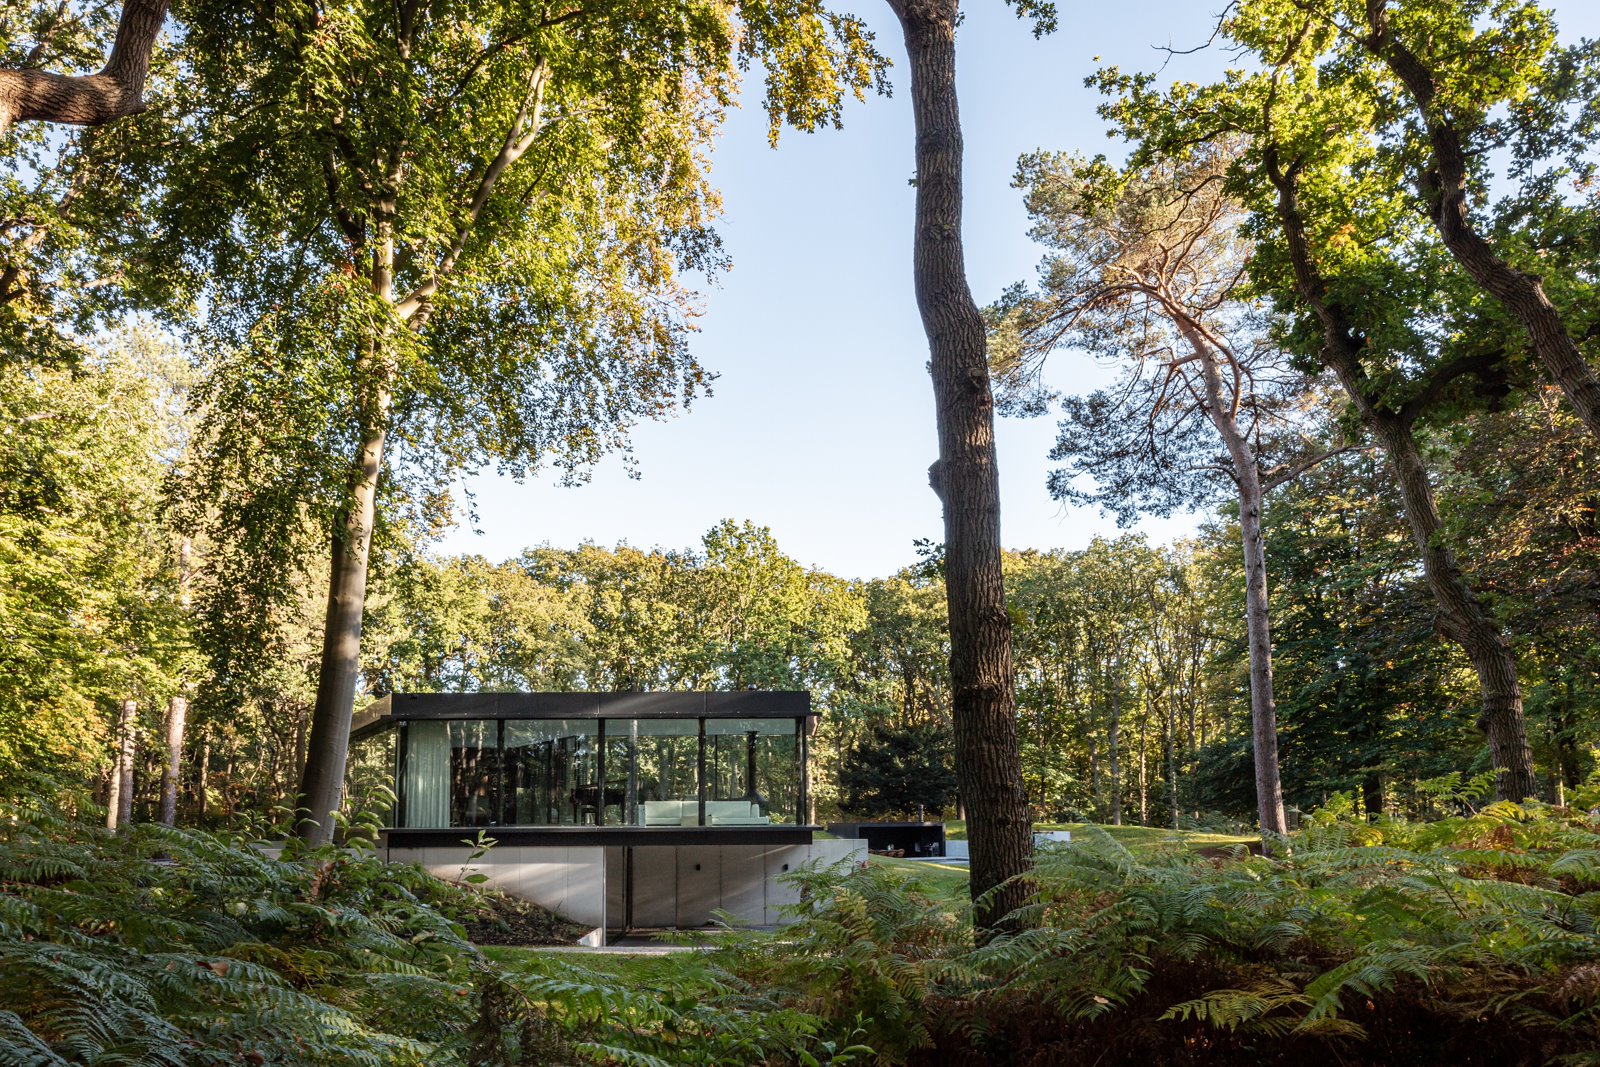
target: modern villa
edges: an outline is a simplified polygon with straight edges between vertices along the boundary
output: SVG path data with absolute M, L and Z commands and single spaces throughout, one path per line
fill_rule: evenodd
M 393 694 L 359 712 L 353 727 L 350 766 L 351 785 L 388 784 L 397 796 L 381 846 L 393 862 L 417 862 L 442 877 L 455 878 L 468 863 L 493 885 L 597 928 L 614 931 L 708 925 L 718 911 L 755 926 L 783 922 L 780 908 L 798 898 L 780 876 L 810 861 L 865 860 L 864 842 L 816 841 L 808 817 L 808 739 L 818 722 L 807 692 L 738 692 Z M 497 843 L 475 861 L 473 840 L 480 831 Z

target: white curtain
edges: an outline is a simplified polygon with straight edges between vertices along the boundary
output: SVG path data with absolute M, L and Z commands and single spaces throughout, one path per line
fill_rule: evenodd
M 405 825 L 412 828 L 448 827 L 449 823 L 450 767 L 450 741 L 447 722 L 411 720 L 407 728 L 406 768 L 404 777 Z

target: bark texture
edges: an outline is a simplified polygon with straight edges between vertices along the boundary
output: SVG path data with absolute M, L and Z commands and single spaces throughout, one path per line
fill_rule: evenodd
M 313 710 L 301 785 L 299 835 L 310 845 L 328 844 L 333 838 L 333 817 L 343 804 L 343 782 L 355 695 L 360 675 L 360 656 L 369 556 L 392 401 L 392 367 L 383 335 L 373 336 L 363 362 L 370 385 L 362 403 L 360 450 L 354 461 L 342 524 L 333 534 L 329 589 L 316 701 Z M 373 259 L 372 286 L 378 300 L 394 303 L 393 203 L 388 203 L 380 222 L 380 233 Z
M 168 9 L 168 0 L 124 0 L 116 36 L 106 65 L 97 75 L 67 76 L 29 69 L 0 69 L 0 135 L 19 121 L 42 121 L 78 125 L 100 125 L 140 112 L 144 107 L 143 96 L 151 54 Z
M 1390 31 L 1385 0 L 1370 0 L 1367 6 L 1368 34 L 1364 41 L 1367 49 L 1391 70 L 1414 100 L 1428 136 L 1432 160 L 1422 180 L 1432 219 L 1444 244 L 1468 275 L 1523 326 L 1533 349 L 1551 377 L 1563 391 L 1590 432 L 1600 438 L 1600 377 L 1587 363 L 1559 312 L 1544 292 L 1541 280 L 1506 263 L 1473 224 L 1469 210 L 1467 152 L 1457 127 L 1437 106 L 1435 80 L 1425 64 Z
M 116 749 L 108 796 L 106 826 L 112 829 L 131 821 L 133 793 L 133 769 L 137 740 L 137 701 L 130 699 L 120 701 L 115 743 Z
M 929 478 L 943 505 L 951 650 L 952 707 L 958 782 L 969 820 L 972 895 L 983 901 L 974 918 L 981 929 L 998 929 L 1004 916 L 1025 904 L 1029 891 L 1024 880 L 1032 854 L 1031 824 L 1020 769 L 1009 625 L 1002 587 L 999 501 L 993 410 L 984 325 L 966 280 L 962 239 L 962 141 L 955 81 L 956 0 L 888 0 L 902 26 L 911 69 L 911 95 L 916 128 L 915 291 L 930 350 L 940 454 Z
M 1206 399 L 1206 413 L 1224 443 L 1229 454 L 1240 505 L 1240 527 L 1246 586 L 1247 630 L 1250 682 L 1253 754 L 1259 825 L 1263 832 L 1284 835 L 1288 830 L 1281 784 L 1275 704 L 1267 567 L 1262 519 L 1264 494 L 1259 458 L 1233 414 L 1234 407 L 1226 400 L 1216 353 L 1191 323 L 1182 323 L 1181 328 L 1199 363 Z
M 1412 428 L 1418 409 L 1394 410 L 1383 406 L 1359 359 L 1364 342 L 1341 306 L 1332 298 L 1311 257 L 1292 170 L 1284 170 L 1270 151 L 1266 169 L 1278 193 L 1277 212 L 1284 229 L 1298 292 L 1323 326 L 1323 356 L 1384 451 L 1401 492 L 1406 518 L 1421 558 L 1425 579 L 1439 612 L 1435 623 L 1441 633 L 1465 651 L 1479 679 L 1483 707 L 1477 725 L 1486 735 L 1497 776 L 1497 797 L 1517 801 L 1539 794 L 1524 719 L 1522 696 L 1514 656 L 1498 625 L 1467 583 L 1455 554 L 1442 535 L 1442 524 Z

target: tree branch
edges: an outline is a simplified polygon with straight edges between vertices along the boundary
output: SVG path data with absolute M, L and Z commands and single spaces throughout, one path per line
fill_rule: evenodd
M 169 0 L 125 0 L 117 32 L 106 66 L 96 75 L 70 76 L 25 69 L 0 69 L 0 134 L 4 134 L 15 122 L 42 121 L 76 125 L 101 125 L 144 110 L 143 94 L 152 50 L 166 15 Z
M 500 150 L 487 167 L 469 204 L 451 247 L 441 259 L 432 275 L 396 305 L 396 312 L 402 320 L 408 320 L 425 306 L 457 264 L 473 229 L 501 176 L 526 153 L 542 128 L 542 114 L 545 92 L 550 76 L 550 67 L 540 58 L 529 78 L 529 87 L 523 103 L 511 124 Z

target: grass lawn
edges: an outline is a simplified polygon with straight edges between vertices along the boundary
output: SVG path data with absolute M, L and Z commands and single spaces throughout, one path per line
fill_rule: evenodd
M 1102 831 L 1125 846 L 1133 849 L 1173 844 L 1190 849 L 1249 844 L 1261 840 L 1257 835 L 1234 835 L 1201 831 L 1181 831 L 1168 828 L 1131 825 L 1120 826 L 1080 823 L 1039 823 L 1034 826 L 1035 831 L 1071 831 L 1075 837 L 1093 828 Z M 967 840 L 966 821 L 949 821 L 945 823 L 947 840 Z
M 952 907 L 961 907 L 969 903 L 968 884 L 969 876 L 967 867 L 928 860 L 907 860 L 875 855 L 870 857 L 870 863 L 905 873 L 908 878 L 916 878 L 932 896 L 949 902 Z
M 1259 837 L 1136 826 L 1104 826 L 1081 823 L 1035 824 L 1038 831 L 1064 830 L 1073 832 L 1075 841 L 1095 829 L 1100 830 L 1134 852 L 1175 846 L 1191 850 L 1218 846 L 1245 845 L 1259 842 Z M 925 860 L 908 860 L 874 855 L 870 859 L 873 864 L 905 872 L 908 877 L 915 877 L 936 897 L 947 900 L 956 908 L 968 903 L 968 867 Z M 962 821 L 946 822 L 947 840 L 966 840 L 966 824 Z

